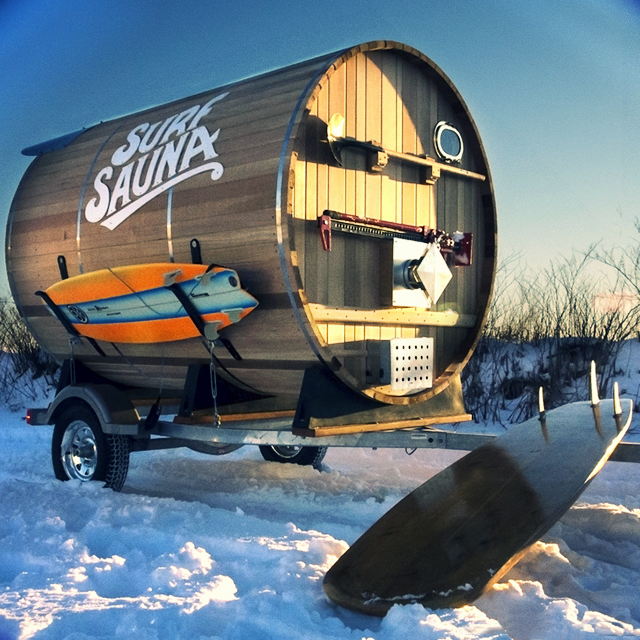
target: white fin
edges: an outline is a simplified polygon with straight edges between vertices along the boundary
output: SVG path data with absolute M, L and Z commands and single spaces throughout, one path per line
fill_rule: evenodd
M 613 389 L 613 396 L 614 416 L 620 416 L 622 413 L 622 409 L 620 399 L 618 382 L 614 382 Z
M 178 277 L 182 276 L 182 270 L 176 268 L 176 270 L 163 274 L 164 286 L 168 287 L 176 283 Z
M 591 361 L 590 381 L 590 385 L 591 405 L 594 406 L 598 405 L 600 401 L 598 394 L 597 386 L 596 367 L 595 362 Z

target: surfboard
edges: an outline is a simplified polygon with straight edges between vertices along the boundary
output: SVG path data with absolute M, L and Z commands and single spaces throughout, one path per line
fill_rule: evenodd
M 625 402 L 623 414 L 614 418 L 614 401 L 604 401 L 594 406 L 588 402 L 566 405 L 512 428 L 503 435 L 473 451 L 423 484 L 402 500 L 360 537 L 325 575 L 324 590 L 328 597 L 339 605 L 363 613 L 382 616 L 395 604 L 419 603 L 429 608 L 458 607 L 473 602 L 512 567 L 531 544 L 538 540 L 571 506 L 604 464 L 624 435 L 631 420 L 631 401 Z
M 192 304 L 205 324 L 213 324 L 217 331 L 240 321 L 258 305 L 258 301 L 240 286 L 238 275 L 233 269 L 195 264 L 153 263 L 104 269 L 64 279 L 49 287 L 45 292 L 58 309 L 81 335 L 98 340 L 117 343 L 149 343 L 168 342 L 192 338 L 201 334 L 172 288 L 177 286 Z

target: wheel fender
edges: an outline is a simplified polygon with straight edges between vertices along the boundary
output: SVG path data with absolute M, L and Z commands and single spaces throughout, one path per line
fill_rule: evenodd
M 83 402 L 94 412 L 104 433 L 109 434 L 138 435 L 142 428 L 139 414 L 129 399 L 119 390 L 112 385 L 88 384 L 81 385 L 69 385 L 57 394 L 47 411 L 47 424 L 54 424 L 58 416 L 69 406 L 78 402 Z

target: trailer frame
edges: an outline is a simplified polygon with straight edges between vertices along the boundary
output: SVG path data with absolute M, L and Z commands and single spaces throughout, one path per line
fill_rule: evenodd
M 67 385 L 58 393 L 48 407 L 28 409 L 27 422 L 31 425 L 53 425 L 58 417 L 70 406 L 85 405 L 94 413 L 104 434 L 129 437 L 132 452 L 188 447 L 203 453 L 224 455 L 245 446 L 298 447 L 340 447 L 378 449 L 404 449 L 409 452 L 419 449 L 438 449 L 470 451 L 494 439 L 497 434 L 485 433 L 469 433 L 467 429 L 456 428 L 453 422 L 448 429 L 430 426 L 384 429 L 384 424 L 378 425 L 381 430 L 356 432 L 322 436 L 300 435 L 293 430 L 295 415 L 278 417 L 271 414 L 243 419 L 238 413 L 217 425 L 212 421 L 204 423 L 201 415 L 191 419 L 180 415 L 178 405 L 165 404 L 168 419 L 158 419 L 150 429 L 146 424 L 151 408 L 148 403 L 136 406 L 119 390 L 108 384 L 79 383 Z M 612 461 L 640 463 L 640 443 L 621 442 L 611 457 Z

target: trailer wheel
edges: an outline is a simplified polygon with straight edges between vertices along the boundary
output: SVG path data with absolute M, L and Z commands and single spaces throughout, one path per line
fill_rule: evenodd
M 131 445 L 129 437 L 121 435 L 104 434 L 96 415 L 86 406 L 73 406 L 64 411 L 57 419 L 54 428 L 52 440 L 52 460 L 55 477 L 60 480 L 103 481 L 105 486 L 119 492 L 125 482 L 128 470 Z
M 302 465 L 311 465 L 315 468 L 319 467 L 326 454 L 328 447 L 303 446 L 269 445 L 262 445 L 259 448 L 262 455 L 265 460 L 269 461 Z

